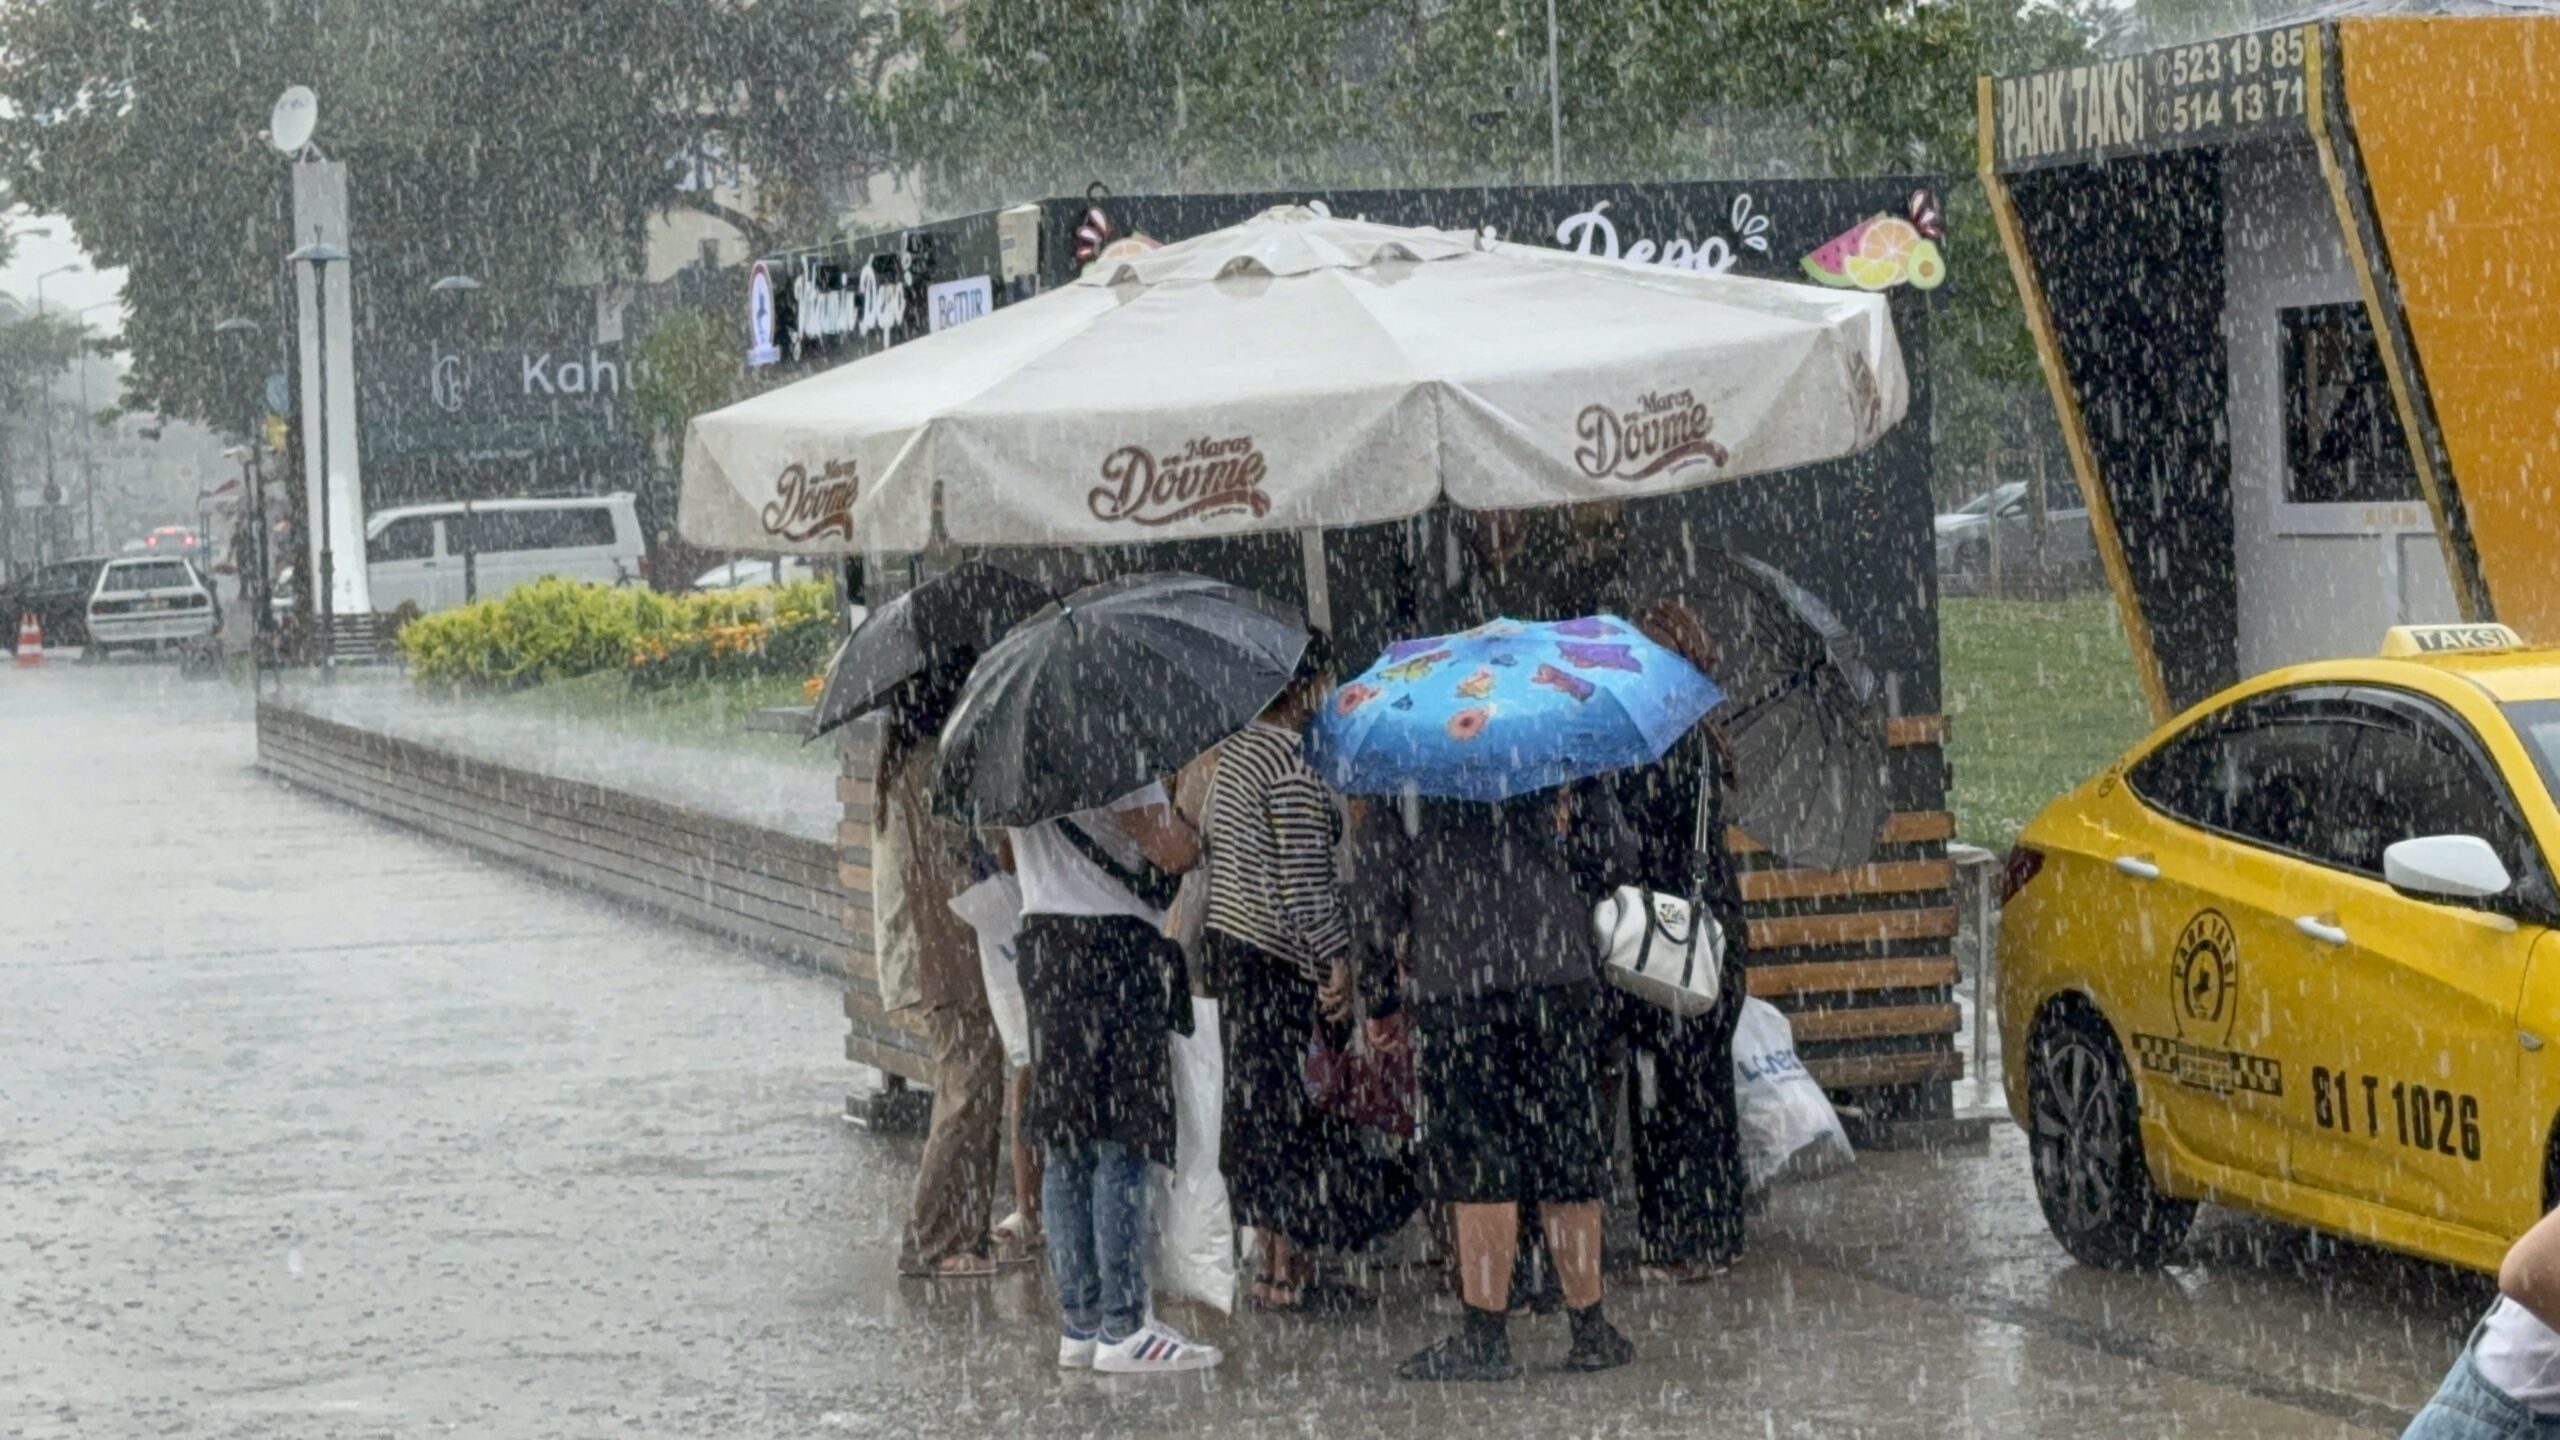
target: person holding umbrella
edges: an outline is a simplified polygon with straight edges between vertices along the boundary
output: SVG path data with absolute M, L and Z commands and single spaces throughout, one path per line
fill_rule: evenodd
M 1016 621 L 1049 602 L 1045 590 L 1011 572 L 972 562 L 925 582 L 872 612 L 838 650 L 808 732 L 813 740 L 868 712 L 882 715 L 874 768 L 874 938 L 883 1008 L 891 1012 L 920 1007 L 934 1062 L 933 1114 L 897 1262 L 904 1277 L 954 1279 L 988 1277 L 998 1269 L 989 1229 L 1005 1100 L 1004 1053 L 988 1002 L 974 937 L 948 904 L 971 880 L 971 837 L 966 827 L 933 813 L 928 790 L 940 731 L 978 654 Z
M 1431 806 L 1373 805 L 1361 836 L 1354 879 L 1374 964 L 1401 946 L 1409 985 L 1421 1107 L 1418 1163 L 1426 1196 L 1453 1205 L 1465 1315 L 1462 1330 L 1412 1356 L 1398 1371 L 1407 1380 L 1484 1381 L 1516 1376 L 1506 1328 L 1522 1206 L 1536 1203 L 1572 1325 L 1567 1370 L 1603 1370 L 1629 1362 L 1633 1345 L 1602 1314 L 1601 1224 L 1611 1153 L 1601 1072 L 1607 1020 L 1591 907 L 1627 870 L 1626 830 L 1608 786 L 1593 778 L 1658 759 L 1722 698 L 1710 680 L 1623 620 L 1605 614 L 1546 624 L 1496 618 L 1461 634 L 1395 643 L 1364 675 L 1334 691 L 1309 739 L 1309 762 L 1345 793 L 1440 798 Z
M 1173 806 L 1161 779 L 1245 726 L 1288 686 L 1309 641 L 1297 615 L 1253 593 L 1196 576 L 1153 574 L 1087 587 L 1025 623 L 981 658 L 946 725 L 936 789 L 944 809 L 977 826 L 997 828 L 1023 894 L 1020 966 L 1031 1033 L 1031 1087 L 1024 1107 L 1023 1132 L 1044 1147 L 1043 1211 L 1052 1278 L 1061 1312 L 1059 1364 L 1117 1374 L 1163 1373 L 1215 1367 L 1222 1354 L 1152 1317 L 1145 1271 L 1150 1163 L 1173 1165 L 1175 1132 L 1167 1031 L 1189 1029 L 1190 999 L 1179 948 L 1160 933 L 1177 875 L 1196 863 L 1200 838 Z

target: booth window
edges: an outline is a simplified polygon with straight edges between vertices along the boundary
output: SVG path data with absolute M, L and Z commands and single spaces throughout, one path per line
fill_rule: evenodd
M 2412 459 L 2384 370 L 2379 346 L 2364 306 L 2353 302 L 2288 308 L 2279 311 L 2285 420 L 2284 500 L 2298 504 L 2401 502 L 2422 499 Z

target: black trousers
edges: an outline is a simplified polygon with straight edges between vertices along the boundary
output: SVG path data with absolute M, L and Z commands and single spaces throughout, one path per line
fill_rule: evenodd
M 1652 1264 L 1730 1264 L 1743 1251 L 1747 1178 L 1741 1158 L 1732 1052 L 1745 981 L 1738 969 L 1728 972 L 1718 1004 L 1706 1014 L 1685 1019 L 1621 991 L 1613 991 L 1625 1049 L 1636 1210 L 1644 1260 Z M 1640 1057 L 1649 1057 L 1653 1076 L 1650 1105 L 1641 1078 Z

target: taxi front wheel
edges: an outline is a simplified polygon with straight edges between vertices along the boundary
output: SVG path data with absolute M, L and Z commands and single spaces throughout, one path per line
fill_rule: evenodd
M 2029 1105 L 2033 1178 L 2041 1207 L 2052 1232 L 2072 1256 L 2085 1263 L 2120 1269 L 2149 1269 L 2163 1264 L 2186 1236 L 2196 1204 L 2162 1195 L 2153 1185 L 2142 1146 L 2137 1097 L 2127 1064 L 2108 1026 L 2085 1004 L 2063 1003 L 2047 1009 L 2030 1037 Z

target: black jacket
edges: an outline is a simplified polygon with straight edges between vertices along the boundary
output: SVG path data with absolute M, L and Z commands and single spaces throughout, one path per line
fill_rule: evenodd
M 1401 968 L 1409 996 L 1424 1002 L 1597 979 L 1600 956 L 1590 916 L 1595 902 L 1632 872 L 1634 854 L 1610 786 L 1586 781 L 1573 790 L 1575 821 L 1568 834 L 1557 834 L 1553 790 L 1494 804 L 1421 801 L 1419 834 L 1407 836 L 1398 804 L 1388 798 L 1372 802 L 1352 839 L 1352 873 L 1348 888 L 1365 998 L 1373 1015 L 1394 1009 L 1394 977 Z

